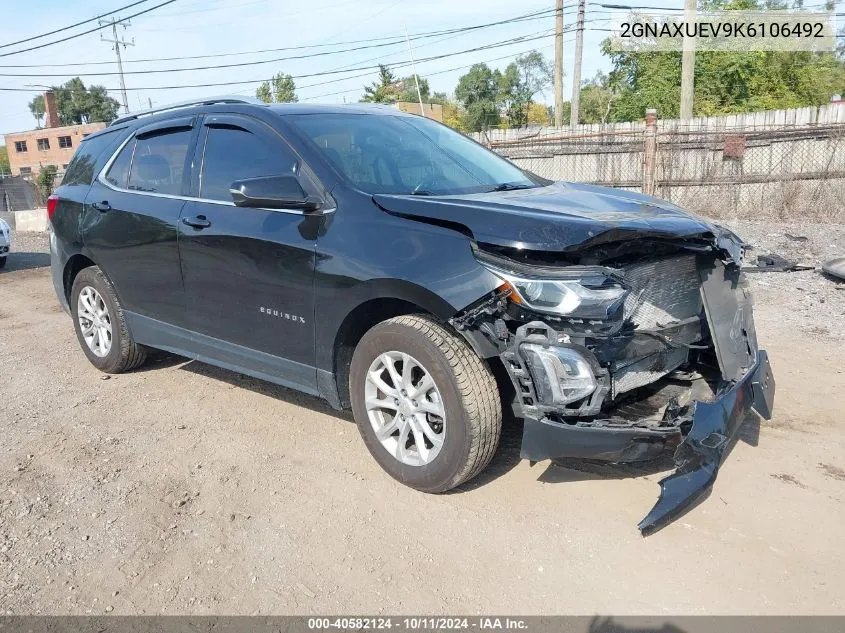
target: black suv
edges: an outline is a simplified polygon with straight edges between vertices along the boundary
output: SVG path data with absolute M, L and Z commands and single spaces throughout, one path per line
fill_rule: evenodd
M 524 421 L 522 456 L 530 461 L 573 456 L 621 462 L 651 459 L 667 448 L 676 448 L 677 472 L 662 481 L 661 499 L 639 526 L 647 534 L 675 517 L 710 489 L 726 448 L 751 407 L 768 418 L 775 388 L 765 352 L 757 348 L 750 297 L 739 272 L 744 245 L 736 236 L 669 203 L 634 193 L 579 184 L 551 182 L 525 171 L 444 125 L 385 106 L 268 105 L 222 97 L 124 117 L 83 140 L 49 204 L 53 282 L 89 361 L 102 371 L 116 374 L 142 365 L 148 347 L 166 350 L 322 397 L 337 409 L 351 406 L 364 442 L 380 465 L 397 480 L 425 492 L 447 491 L 480 473 L 497 450 L 504 406 Z

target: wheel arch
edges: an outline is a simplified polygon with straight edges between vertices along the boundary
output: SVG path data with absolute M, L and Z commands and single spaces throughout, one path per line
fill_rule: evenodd
M 66 299 L 70 303 L 70 296 L 74 281 L 76 277 L 83 269 L 98 265 L 89 257 L 82 253 L 77 253 L 68 258 L 65 264 L 62 276 L 63 291 Z
M 330 349 L 330 363 L 333 386 L 337 398 L 332 394 L 328 398 L 332 404 L 341 408 L 347 408 L 350 404 L 348 384 L 349 376 L 349 368 L 354 350 L 363 335 L 375 325 L 393 317 L 410 314 L 426 314 L 436 319 L 449 329 L 462 337 L 475 349 L 464 333 L 454 329 L 449 323 L 449 319 L 459 311 L 432 291 L 410 282 L 395 280 L 375 280 L 366 284 L 366 288 L 360 294 L 360 300 L 350 308 L 339 322 Z

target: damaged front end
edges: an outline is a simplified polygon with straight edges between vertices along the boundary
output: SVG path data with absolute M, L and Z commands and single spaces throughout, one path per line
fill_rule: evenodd
M 766 352 L 758 349 L 749 292 L 740 271 L 743 243 L 728 231 L 705 239 L 645 239 L 603 244 L 574 253 L 541 253 L 500 246 L 475 244 L 476 258 L 503 281 L 496 293 L 455 317 L 451 323 L 488 348 L 494 347 L 515 388 L 514 413 L 525 420 L 521 456 L 532 461 L 569 457 L 631 462 L 653 459 L 668 448 L 675 448 L 676 471 L 661 481 L 660 500 L 638 526 L 646 536 L 682 514 L 709 493 L 726 450 L 752 408 L 767 420 L 771 415 L 775 386 Z

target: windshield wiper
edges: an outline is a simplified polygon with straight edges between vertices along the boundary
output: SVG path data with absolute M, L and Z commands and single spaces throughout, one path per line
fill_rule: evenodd
M 533 188 L 533 185 L 529 185 L 508 183 L 502 183 L 487 191 L 487 193 L 507 191 L 518 190 L 530 188 Z
M 430 191 L 422 189 L 413 189 L 415 190 L 411 191 L 409 195 L 422 196 L 428 196 L 435 195 Z

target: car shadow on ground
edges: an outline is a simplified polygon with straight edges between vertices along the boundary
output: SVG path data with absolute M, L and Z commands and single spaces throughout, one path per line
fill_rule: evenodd
M 335 417 L 354 424 L 354 419 L 350 410 L 336 411 L 324 400 L 288 388 L 228 370 L 161 351 L 154 351 L 145 365 L 136 371 L 140 372 L 166 368 L 182 364 L 180 369 L 236 387 L 249 389 L 255 393 L 305 408 L 311 411 Z M 569 458 L 534 464 L 530 467 L 538 469 L 537 481 L 545 483 L 564 483 L 591 480 L 636 478 L 674 470 L 673 449 L 668 449 L 654 460 L 630 463 L 613 463 L 597 460 Z M 502 431 L 498 448 L 489 465 L 475 478 L 451 490 L 448 494 L 460 494 L 488 484 L 505 475 L 519 464 L 523 425 L 521 420 L 506 412 L 503 418 Z M 724 459 L 728 459 L 736 443 L 741 441 L 752 446 L 757 446 L 760 432 L 760 417 L 752 412 L 747 417 L 740 431 L 727 448 Z
M 4 273 L 46 267 L 50 266 L 50 254 L 42 252 L 18 252 L 12 251 L 7 256 L 5 267 L 0 270 L 0 276 Z
M 672 622 L 662 618 L 643 616 L 635 616 L 631 618 L 624 618 L 626 625 L 612 617 L 605 617 L 595 616 L 589 619 L 585 633 L 684 633 L 684 629 Z M 635 626 L 625 626 L 632 622 Z M 576 630 L 581 627 L 572 627 Z
M 258 394 L 276 399 L 308 409 L 314 412 L 335 416 L 348 422 L 355 423 L 350 411 L 338 411 L 334 409 L 325 401 L 320 398 L 272 383 L 236 372 L 200 362 L 169 355 L 186 362 L 180 369 L 202 376 L 223 382 L 235 387 L 245 388 Z M 173 364 L 178 364 L 179 360 Z

